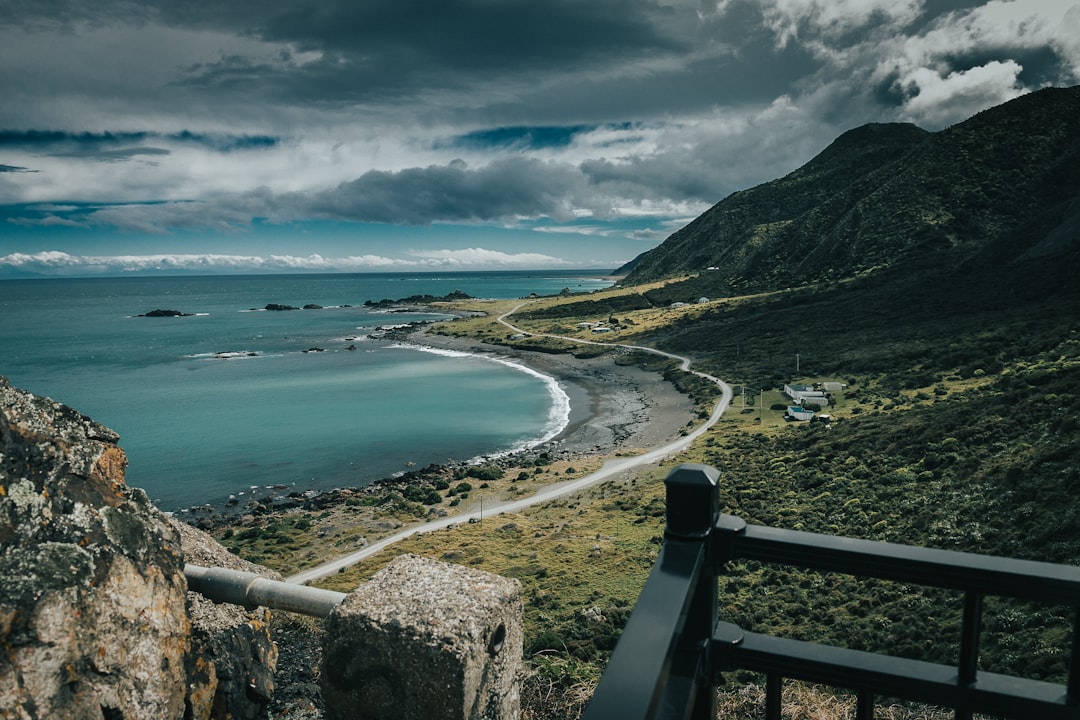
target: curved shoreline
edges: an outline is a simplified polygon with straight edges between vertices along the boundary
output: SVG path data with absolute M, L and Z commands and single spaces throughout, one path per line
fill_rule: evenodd
M 548 417 L 539 437 L 520 440 L 512 448 L 479 455 L 473 461 L 483 457 L 496 458 L 531 449 L 549 442 L 564 433 L 570 424 L 571 405 L 570 398 L 555 376 L 541 372 L 530 366 L 510 359 L 506 356 L 436 347 L 426 344 L 400 341 L 391 346 L 446 356 L 477 358 L 507 366 L 541 380 L 545 385 L 552 400 L 552 406 L 549 410 Z
M 671 455 L 684 450 L 716 423 L 727 409 L 732 397 L 732 388 L 720 379 L 701 372 L 690 370 L 691 359 L 662 351 L 644 347 L 619 345 L 642 350 L 677 360 L 683 369 L 716 383 L 722 390 L 721 397 L 706 421 L 685 435 L 679 435 L 638 455 L 608 459 L 599 470 L 578 478 L 548 485 L 526 498 L 510 501 L 498 501 L 480 509 L 412 525 L 358 550 L 287 577 L 286 582 L 303 584 L 331 575 L 372 555 L 410 536 L 480 519 L 485 515 L 492 516 L 518 511 L 586 488 L 612 478 L 628 470 L 657 462 Z M 447 342 L 464 344 L 476 348 L 478 343 L 450 338 L 444 338 Z M 521 333 L 504 319 L 521 305 L 499 318 L 499 322 Z M 567 365 L 583 362 L 576 359 L 572 364 L 563 359 Z
M 474 340 L 430 333 L 425 326 L 414 332 L 410 342 L 436 348 L 478 355 L 495 355 L 529 368 L 541 374 L 554 378 L 572 400 L 568 425 L 548 442 L 571 454 L 604 454 L 623 449 L 646 448 L 655 446 L 682 430 L 694 414 L 695 403 L 658 373 L 635 366 L 615 364 L 610 355 L 590 358 L 579 358 L 565 353 L 553 354 L 482 343 Z
M 517 458 L 532 460 L 544 453 L 555 459 L 572 461 L 622 452 L 639 452 L 656 446 L 682 432 L 694 415 L 694 403 L 657 372 L 615 364 L 610 356 L 581 359 L 570 355 L 525 351 L 449 336 L 431 334 L 427 324 L 403 330 L 393 340 L 418 351 L 419 346 L 514 364 L 554 379 L 571 402 L 568 421 L 559 433 L 541 443 L 530 443 L 530 447 L 498 450 L 466 460 L 415 468 L 354 485 L 346 483 L 329 489 L 300 492 L 281 484 L 252 487 L 239 499 L 194 505 L 176 510 L 173 515 L 204 530 L 223 527 L 245 527 L 252 519 L 271 513 L 325 509 L 328 499 L 342 492 L 347 495 L 396 491 L 414 475 L 422 477 L 438 474 L 440 469 L 489 463 L 512 464 Z

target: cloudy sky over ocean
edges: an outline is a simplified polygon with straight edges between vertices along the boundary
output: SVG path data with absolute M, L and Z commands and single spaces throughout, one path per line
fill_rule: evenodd
M 934 131 L 1037 88 L 1080 83 L 1080 0 L 712 0 L 156 0 L 0 0 L 0 276 L 27 273 L 72 274 L 146 270 L 217 272 L 613 268 L 651 247 L 723 197 L 797 169 L 845 130 L 870 122 L 910 122 Z

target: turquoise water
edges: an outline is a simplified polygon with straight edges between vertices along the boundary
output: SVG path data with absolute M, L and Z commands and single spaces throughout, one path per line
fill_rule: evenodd
M 569 410 L 567 397 L 553 380 L 519 366 L 476 355 L 430 352 L 381 339 L 376 328 L 444 316 L 379 312 L 363 307 L 364 301 L 461 290 L 475 297 L 505 298 L 602 288 L 610 283 L 594 276 L 524 273 L 193 277 L 0 281 L 0 372 L 14 385 L 68 404 L 118 432 L 129 459 L 128 484 L 143 487 L 163 510 L 223 500 L 258 485 L 283 484 L 302 490 L 361 485 L 409 468 L 509 451 L 552 437 L 566 425 Z M 325 309 L 276 312 L 257 309 L 270 303 L 323 305 Z M 160 307 L 194 314 L 188 317 L 164 318 L 135 317 Z

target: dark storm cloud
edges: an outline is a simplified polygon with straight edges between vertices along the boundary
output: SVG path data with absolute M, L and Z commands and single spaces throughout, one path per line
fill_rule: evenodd
M 283 3 L 268 12 L 262 4 L 250 17 L 261 17 L 252 30 L 261 38 L 296 43 L 301 50 L 320 50 L 351 58 L 358 65 L 379 62 L 389 69 L 396 65 L 407 71 L 420 66 L 440 68 L 444 71 L 466 70 L 499 73 L 533 67 L 538 60 L 556 67 L 575 67 L 599 58 L 611 61 L 621 56 L 677 47 L 673 39 L 660 36 L 651 16 L 663 10 L 656 3 L 637 0 L 550 0 L 544 3 L 533 0 L 440 0 L 381 0 L 361 3 L 343 0 L 305 4 Z
M 584 180 L 578 171 L 570 165 L 544 162 L 525 158 L 508 158 L 474 169 L 459 160 L 448 165 L 406 169 L 398 172 L 371 171 L 326 193 L 302 201 L 307 209 L 323 217 L 373 222 L 426 225 L 436 221 L 459 222 L 542 215 L 562 219 L 572 219 L 572 198 L 583 190 Z
M 283 102 L 375 102 L 408 97 L 421 90 L 459 90 L 524 74 L 546 77 L 571 71 L 616 68 L 630 59 L 686 52 L 687 38 L 668 27 L 668 20 L 681 15 L 655 0 L 549 0 L 541 3 L 534 0 L 390 0 L 299 2 L 142 2 L 132 20 L 195 30 L 227 31 L 239 36 L 291 47 L 272 61 L 230 53 L 188 66 L 179 87 L 236 91 L 243 97 L 262 95 Z M 104 17 L 124 18 L 126 3 L 107 2 L 99 4 L 55 3 L 57 22 L 100 22 Z M 33 9 L 33 17 L 53 11 Z
M 182 93 L 214 93 L 224 104 L 271 102 L 287 105 L 318 103 L 330 108 L 359 103 L 400 103 L 423 93 L 458 93 L 461 102 L 440 103 L 441 120 L 447 120 L 446 104 L 457 117 L 465 117 L 471 107 L 480 112 L 510 95 L 522 98 L 503 116 L 487 116 L 486 121 L 509 125 L 543 109 L 546 97 L 529 98 L 555 77 L 571 77 L 568 88 L 619 77 L 628 67 L 651 58 L 684 58 L 695 51 L 699 26 L 694 11 L 655 0 L 499 0 L 387 0 L 304 2 L 166 2 L 140 2 L 129 16 L 128 3 L 107 1 L 100 3 L 63 2 L 24 6 L 26 15 L 37 22 L 88 23 L 127 22 L 228 33 L 281 46 L 280 54 L 272 58 L 224 51 L 183 67 L 183 74 L 170 82 Z M 615 91 L 631 102 L 636 117 L 641 117 L 649 89 L 631 83 Z M 579 104 L 577 121 L 608 120 L 618 117 Z M 664 70 L 657 76 L 637 78 L 659 88 L 671 71 Z M 555 102 L 559 122 L 566 121 L 567 103 Z M 519 85 L 508 95 L 499 90 L 503 81 Z M 496 97 L 473 101 L 494 91 Z M 680 103 L 693 95 L 681 94 Z M 20 23 L 17 12 L 10 22 Z
M 37 172 L 37 171 L 25 167 L 0 164 L 0 173 L 26 173 Z
M 910 121 L 934 130 L 1043 85 L 1076 83 L 1080 46 L 1055 3 L 1039 0 L 323 0 L 45 0 L 7 3 L 0 28 L 0 78 L 0 127 L 45 128 L 1 131 L 0 203 L 32 200 L 120 202 L 64 219 L 144 230 L 190 226 L 255 227 L 254 218 L 283 222 L 326 219 L 412 224 L 619 216 L 683 218 L 735 191 L 781 176 L 804 163 L 842 132 L 868 122 Z M 36 176 L 15 174 L 31 167 L 42 171 Z M 103 173 L 96 161 L 115 163 Z
M 172 153 L 167 149 L 155 147 L 118 147 L 106 149 L 96 149 L 82 148 L 52 153 L 52 157 L 67 158 L 77 158 L 107 162 L 121 162 L 143 157 L 167 156 Z

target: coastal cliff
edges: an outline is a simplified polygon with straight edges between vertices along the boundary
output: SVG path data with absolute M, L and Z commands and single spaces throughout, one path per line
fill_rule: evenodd
M 173 520 L 154 508 L 142 490 L 125 485 L 126 457 L 117 444 L 117 434 L 62 404 L 17 389 L 0 377 L 0 589 L 0 718 L 60 718 L 106 720 L 144 718 L 233 718 L 249 720 L 263 716 L 272 690 L 277 651 L 269 635 L 269 611 L 217 605 L 188 590 L 183 570 L 185 562 L 227 567 L 272 576 L 270 571 L 237 558 L 204 533 Z

